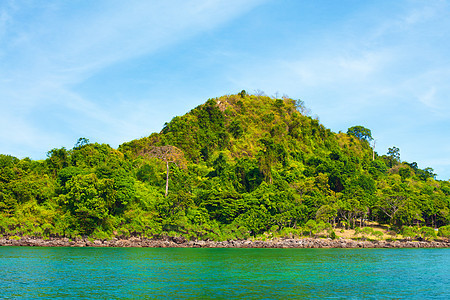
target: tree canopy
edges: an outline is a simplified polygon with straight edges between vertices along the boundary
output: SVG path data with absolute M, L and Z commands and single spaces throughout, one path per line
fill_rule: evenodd
M 371 132 L 371 130 L 362 126 L 353 126 L 348 129 L 347 134 L 353 136 L 357 137 L 358 139 L 363 140 L 369 141 L 373 140 Z
M 88 236 L 98 238 L 141 236 L 156 238 L 181 236 L 186 239 L 208 239 L 212 240 L 241 239 L 257 236 L 304 234 L 311 237 L 322 231 L 360 226 L 370 219 L 397 229 L 415 225 L 447 228 L 450 222 L 450 182 L 437 180 L 432 168 L 420 169 L 417 163 L 401 162 L 398 147 L 391 147 L 386 155 L 376 155 L 368 142 L 373 139 L 370 129 L 360 126 L 353 126 L 345 133 L 334 133 L 310 116 L 302 101 L 288 98 L 276 99 L 259 93 L 255 96 L 243 91 L 238 94 L 210 99 L 184 115 L 175 117 L 157 133 L 122 144 L 117 149 L 81 138 L 72 149 L 51 149 L 46 160 L 34 161 L 27 158 L 21 159 L 8 155 L 0 155 L 0 235 L 11 236 L 70 237 Z

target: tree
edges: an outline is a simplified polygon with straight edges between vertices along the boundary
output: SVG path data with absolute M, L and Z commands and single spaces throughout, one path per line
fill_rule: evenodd
M 419 228 L 415 227 L 405 226 L 403 226 L 402 231 L 401 233 L 403 237 L 409 240 L 416 238 L 416 237 L 419 233 Z
M 158 158 L 166 163 L 166 183 L 165 196 L 169 195 L 168 194 L 169 180 L 169 163 L 173 163 L 180 167 L 185 167 L 186 163 L 183 152 L 179 148 L 169 145 L 164 146 L 152 146 L 149 150 L 145 149 L 141 152 L 141 156 L 152 158 Z
M 67 194 L 63 194 L 59 196 L 60 203 L 78 220 L 76 226 L 82 234 L 90 234 L 100 225 L 106 225 L 106 220 L 108 217 L 108 210 L 111 209 L 115 202 L 116 192 L 114 189 L 112 179 L 100 179 L 93 173 L 84 175 L 80 174 L 73 177 L 66 183 Z
M 411 192 L 406 191 L 404 187 L 398 184 L 393 184 L 393 185 L 383 189 L 376 194 L 379 200 L 379 208 L 385 215 L 389 217 L 390 224 L 399 223 L 401 220 L 402 215 L 408 219 L 408 215 L 413 215 L 417 214 L 413 207 L 408 203 L 411 196 Z
M 388 148 L 388 150 L 387 155 L 391 157 L 393 160 L 399 162 L 400 160 L 400 149 L 394 146 L 392 148 Z
M 402 180 L 406 180 L 404 179 L 411 177 L 412 173 L 410 168 L 408 167 L 402 167 L 400 168 L 399 169 L 399 175 L 401 176 Z
M 74 146 L 74 149 L 78 149 L 84 146 L 90 144 L 89 139 L 82 137 L 83 138 L 79 138 L 77 142 Z
M 437 238 L 437 234 L 435 230 L 433 228 L 424 226 L 426 227 L 424 227 L 420 228 L 420 232 L 422 239 L 427 240 L 432 240 Z
M 56 175 L 59 170 L 68 166 L 69 164 L 69 153 L 64 147 L 60 149 L 55 148 L 47 152 L 47 157 L 46 162 L 53 174 Z
M 337 209 L 334 207 L 330 205 L 326 204 L 327 205 L 323 205 L 317 210 L 316 215 L 316 219 L 320 221 L 325 221 L 323 222 L 332 223 L 329 221 L 333 220 L 333 224 L 335 223 L 334 221 L 337 215 Z
M 302 115 L 307 116 L 311 114 L 311 110 L 305 106 L 305 102 L 303 100 L 297 99 L 299 100 L 294 100 L 294 105 L 298 112 L 300 112 Z
M 241 125 L 241 122 L 237 120 L 235 120 L 231 122 L 228 128 L 229 131 L 235 139 L 237 139 L 243 135 L 244 131 Z
M 312 237 L 312 234 L 315 234 L 317 230 L 317 224 L 315 220 L 310 219 L 310 220 L 307 221 L 305 225 L 305 230 L 306 228 L 309 233 L 309 236 Z
M 354 136 L 361 140 L 364 140 L 369 141 L 373 140 L 371 133 L 371 130 L 366 128 L 362 126 L 353 126 L 348 129 L 347 134 L 350 135 Z
M 263 149 L 259 152 L 258 157 L 259 155 L 259 167 L 261 171 L 264 175 L 265 179 L 271 184 L 273 180 L 272 167 L 275 164 L 276 160 L 275 145 L 272 139 L 268 138 L 270 139 L 261 139 L 260 141 L 263 146 Z
M 431 178 L 436 179 L 436 175 L 433 168 L 428 167 L 422 170 L 418 170 L 420 178 L 425 181 L 427 178 Z

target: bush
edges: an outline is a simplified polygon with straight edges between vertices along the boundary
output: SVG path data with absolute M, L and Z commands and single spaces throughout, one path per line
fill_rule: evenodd
M 102 229 L 96 229 L 92 235 L 94 239 L 99 240 L 108 240 L 110 239 L 110 235 L 106 232 L 101 230 Z
M 374 231 L 373 234 L 377 239 L 382 239 L 384 235 L 382 231 Z
M 130 237 L 130 233 L 128 229 L 124 227 L 120 227 L 117 231 L 117 235 L 120 237 L 126 238 Z
M 330 235 L 329 233 L 330 238 L 334 240 L 335 238 L 336 240 L 337 236 L 334 230 L 331 230 Z
M 364 227 L 362 231 L 364 235 L 373 235 L 374 231 L 373 228 L 369 227 Z
M 436 232 L 435 229 L 434 229 L 430 227 L 423 227 L 420 229 L 420 233 L 423 239 L 426 240 L 432 240 L 437 238 Z
M 414 227 L 404 226 L 401 233 L 403 237 L 409 239 L 413 239 L 417 237 L 419 231 L 417 227 Z
M 361 237 L 364 241 L 366 238 L 366 237 L 372 234 L 373 234 L 374 231 L 373 228 L 369 227 L 359 228 L 361 227 L 357 227 L 356 226 L 354 235 L 357 236 L 360 234 L 361 234 Z
M 32 234 L 32 236 L 37 237 L 42 237 L 44 233 L 43 229 L 39 226 L 37 226 L 33 229 Z
M 438 236 L 448 238 L 450 238 L 450 225 L 448 225 L 440 227 L 438 232 Z
M 282 238 L 294 238 L 302 236 L 303 229 L 301 228 L 296 229 L 288 227 L 282 228 L 278 235 Z
M 52 232 L 53 232 L 54 228 L 51 224 L 47 223 L 44 223 L 41 227 L 43 231 L 43 233 L 42 233 L 44 237 L 49 237 Z
M 235 236 L 239 239 L 244 240 L 250 237 L 250 232 L 248 228 L 244 226 L 240 226 L 235 232 Z
M 275 233 L 279 230 L 279 226 L 278 225 L 274 225 L 270 228 L 269 232 L 274 233 Z
M 317 224 L 315 220 L 310 219 L 310 221 L 309 219 L 305 225 L 305 233 L 308 233 L 311 238 L 314 233 L 314 236 L 317 230 Z

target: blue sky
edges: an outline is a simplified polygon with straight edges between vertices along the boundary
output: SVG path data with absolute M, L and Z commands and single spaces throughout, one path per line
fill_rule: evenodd
M 376 152 L 385 155 L 389 147 L 396 146 L 400 148 L 401 159 L 409 162 L 416 161 L 421 168 L 432 167 L 441 179 L 450 179 L 450 6 L 450 1 L 428 0 L 303 1 L 297 0 L 152 1 L 76 0 L 65 1 L 1 0 L 0 8 L 0 153 L 43 160 L 48 150 L 61 147 L 72 148 L 80 136 L 113 146 L 160 131 L 164 123 L 211 98 L 246 90 L 251 93 L 260 89 L 270 96 L 284 94 L 296 99 L 302 99 L 326 127 L 337 133 L 357 124 L 370 128 L 376 140 Z

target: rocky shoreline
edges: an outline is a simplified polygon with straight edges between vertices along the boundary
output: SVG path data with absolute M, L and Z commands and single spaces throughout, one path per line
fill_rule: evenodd
M 20 239 L 14 239 L 0 238 L 0 246 L 20 246 L 43 247 L 131 247 L 176 248 L 450 248 L 450 240 L 432 241 L 408 241 L 404 240 L 386 241 L 359 241 L 347 239 L 316 239 L 312 238 L 296 239 L 277 239 L 264 241 L 256 240 L 207 241 L 188 241 L 178 238 L 169 238 L 162 240 L 156 240 L 144 238 L 134 237 L 126 239 L 98 240 L 91 240 L 86 238 L 73 240 L 66 238 L 53 238 L 47 239 L 28 237 L 24 237 Z

